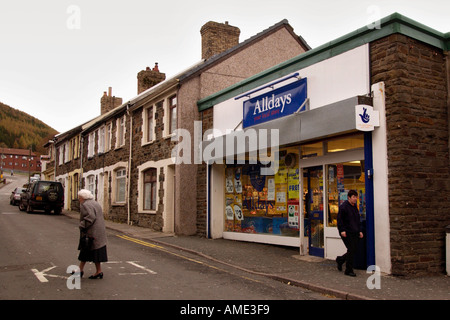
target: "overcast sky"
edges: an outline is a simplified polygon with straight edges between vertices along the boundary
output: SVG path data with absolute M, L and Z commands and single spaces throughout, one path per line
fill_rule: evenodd
M 240 38 L 241 42 L 284 19 L 288 20 L 295 33 L 302 36 L 306 41 L 313 48 L 351 32 L 379 18 L 397 12 L 444 33 L 450 32 L 450 0 L 430 0 L 426 1 L 406 0 L 373 1 L 357 0 L 330 1 L 318 0 L 163 0 L 159 1 L 145 0 L 0 0 L 0 102 L 25 112 L 43 121 L 61 133 L 100 115 L 100 97 L 111 86 L 115 96 L 123 98 L 124 103 L 137 95 L 137 73 L 147 66 L 153 67 L 155 62 L 159 62 L 159 69 L 169 78 L 201 60 L 201 44 L 200 27 L 208 21 L 226 22 L 241 29 Z

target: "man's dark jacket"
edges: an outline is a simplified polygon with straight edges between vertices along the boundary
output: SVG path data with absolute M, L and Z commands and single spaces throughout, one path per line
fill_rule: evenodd
M 351 205 L 347 200 L 342 204 L 340 205 L 337 217 L 337 223 L 339 234 L 344 231 L 350 233 L 358 233 L 362 231 L 359 211 L 357 206 Z

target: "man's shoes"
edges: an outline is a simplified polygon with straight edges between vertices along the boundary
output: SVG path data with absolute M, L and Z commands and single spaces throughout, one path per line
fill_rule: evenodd
M 344 274 L 348 276 L 355 277 L 356 277 L 356 274 L 352 271 L 345 271 Z
M 337 265 L 337 269 L 340 271 L 342 271 L 342 269 L 343 261 L 337 257 L 336 260 Z

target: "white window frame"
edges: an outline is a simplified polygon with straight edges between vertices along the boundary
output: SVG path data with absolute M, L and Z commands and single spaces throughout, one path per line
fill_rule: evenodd
M 64 163 L 66 163 L 70 161 L 71 160 L 70 155 L 70 148 L 71 150 L 70 145 L 68 140 L 64 145 Z
M 107 152 L 111 150 L 112 131 L 112 121 L 105 126 L 105 152 Z
M 170 114 L 170 99 L 176 96 L 177 100 L 177 112 L 178 112 L 179 105 L 178 98 L 176 93 L 171 93 L 170 95 L 166 96 L 166 97 L 163 102 L 164 115 L 163 120 L 164 126 L 164 130 L 163 137 L 166 138 L 170 138 L 175 135 L 173 134 L 175 133 L 170 133 L 170 123 L 171 119 Z
M 117 119 L 116 124 L 117 129 L 116 132 L 116 149 L 119 148 L 123 147 L 125 145 L 126 129 L 126 115 L 123 115 L 123 116 Z
M 156 112 L 157 104 L 155 104 L 144 108 L 142 115 L 143 125 L 143 133 L 141 141 L 141 145 L 143 145 L 150 144 L 156 140 L 156 121 L 155 116 Z M 152 123 L 149 123 L 149 112 L 153 113 L 151 115 Z M 149 139 L 149 130 L 151 130 L 152 135 L 151 139 Z
M 63 163 L 63 146 L 60 146 L 57 148 L 59 157 L 58 158 L 58 165 L 62 165 Z M 17 159 L 17 156 L 16 157 Z
M 92 174 L 86 177 L 86 186 L 88 190 L 90 190 L 93 195 L 95 195 L 95 175 Z
M 103 154 L 105 151 L 105 126 L 102 126 L 98 131 L 97 141 L 98 145 L 98 154 Z
M 88 158 L 93 158 L 95 154 L 95 132 L 91 132 L 88 136 Z
M 120 167 L 115 170 L 114 171 L 114 193 L 114 203 L 119 204 L 124 204 L 126 203 L 127 193 L 127 171 L 126 167 Z M 121 183 L 123 183 L 123 200 L 119 193 L 120 189 Z

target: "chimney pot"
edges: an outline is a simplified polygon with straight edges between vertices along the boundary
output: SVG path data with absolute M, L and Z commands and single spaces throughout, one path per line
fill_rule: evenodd
M 108 90 L 109 96 L 105 90 L 101 100 L 101 114 L 104 114 L 116 108 L 121 105 L 122 105 L 122 98 L 112 96 L 112 87 L 109 87 Z
M 159 70 L 158 63 L 156 62 L 154 67 L 155 68 L 151 69 L 148 67 L 144 70 L 140 71 L 137 76 L 138 88 L 138 94 L 142 93 L 144 91 L 165 80 L 165 73 L 161 73 Z

